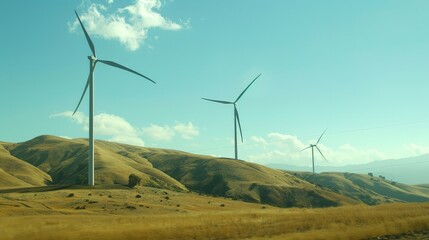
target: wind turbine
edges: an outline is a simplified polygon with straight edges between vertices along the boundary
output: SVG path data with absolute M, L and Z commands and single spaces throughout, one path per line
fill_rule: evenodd
M 73 113 L 73 116 L 78 109 L 85 94 L 89 86 L 89 140 L 89 148 L 88 171 L 88 185 L 93 187 L 94 183 L 94 130 L 93 126 L 94 100 L 94 72 L 96 65 L 98 62 L 118 68 L 135 74 L 140 76 L 154 83 L 157 83 L 149 78 L 131 69 L 112 61 L 97 59 L 94 45 L 80 19 L 76 11 L 75 13 L 84 33 L 90 48 L 93 55 L 88 57 L 90 64 L 90 71 L 87 82 L 84 89 L 83 93 L 77 106 Z
M 324 159 L 326 160 L 324 161 L 327 161 L 325 157 L 321 151 L 318 147 L 317 145 L 320 141 L 322 137 L 326 131 L 328 129 L 326 129 L 321 135 L 316 143 L 317 144 L 311 144 L 307 147 L 301 150 L 300 152 L 301 152 L 307 149 L 311 148 L 312 154 L 312 163 L 313 177 L 315 172 L 314 157 L 314 148 L 316 148 Z
M 234 106 L 234 133 L 235 153 L 235 159 L 238 159 L 237 137 L 237 122 L 239 127 L 241 139 L 242 143 L 243 141 L 243 137 L 242 132 L 241 125 L 237 108 L 236 104 L 238 101 L 252 84 L 262 75 L 260 73 L 244 90 L 237 98 L 234 102 L 220 100 L 216 100 L 204 98 L 201 99 L 205 100 L 223 104 L 229 104 Z

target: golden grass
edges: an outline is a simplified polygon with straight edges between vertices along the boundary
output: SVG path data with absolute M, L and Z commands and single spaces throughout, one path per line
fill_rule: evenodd
M 145 216 L 127 215 L 75 215 L 33 216 L 0 218 L 0 235 L 4 240 L 13 239 L 137 239 L 287 239 L 363 239 L 376 236 L 429 229 L 429 204 L 402 204 L 396 203 L 371 207 L 363 205 L 321 209 L 275 209 L 245 210 L 247 209 L 216 212 L 173 213 L 160 215 L 154 214 Z

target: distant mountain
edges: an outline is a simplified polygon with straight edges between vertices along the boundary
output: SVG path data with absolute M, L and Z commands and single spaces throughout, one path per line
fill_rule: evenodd
M 252 202 L 269 204 L 282 207 L 326 207 L 361 203 L 374 204 L 389 202 L 414 201 L 429 201 L 429 189 L 425 186 L 410 186 L 375 177 L 371 177 L 366 174 L 334 173 L 318 174 L 314 177 L 304 172 L 295 172 L 279 170 L 240 160 L 199 155 L 173 150 L 140 147 L 104 141 L 95 141 L 95 184 L 127 184 L 129 174 L 134 173 L 142 178 L 142 185 L 179 191 L 190 191 Z M 88 143 L 86 139 L 66 139 L 53 136 L 40 136 L 31 140 L 20 143 L 10 143 L 0 142 L 0 188 L 52 185 L 86 184 Z
M 428 172 L 429 166 L 429 154 L 421 155 L 421 156 L 399 159 L 376 161 L 365 164 L 341 166 L 342 167 L 320 166 L 316 166 L 316 172 L 320 173 L 323 172 L 338 172 L 361 173 L 371 173 L 375 176 L 381 175 L 387 179 L 406 184 L 424 184 L 429 183 L 429 176 Z M 284 164 L 269 164 L 266 166 L 273 168 L 294 171 L 312 171 L 312 168 L 308 167 L 301 167 Z

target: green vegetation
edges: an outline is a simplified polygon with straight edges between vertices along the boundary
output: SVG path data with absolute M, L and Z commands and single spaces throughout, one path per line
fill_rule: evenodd
M 134 188 L 135 186 L 140 185 L 142 179 L 138 176 L 134 174 L 130 174 L 132 175 L 129 175 L 128 185 L 130 188 Z

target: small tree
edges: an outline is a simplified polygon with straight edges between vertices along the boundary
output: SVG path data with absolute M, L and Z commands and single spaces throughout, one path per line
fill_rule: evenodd
M 134 174 L 130 174 L 129 177 L 128 185 L 130 188 L 134 188 L 136 186 L 140 184 L 141 180 L 142 179 L 138 176 Z
M 371 177 L 373 177 L 373 173 L 369 173 L 367 174 Z

